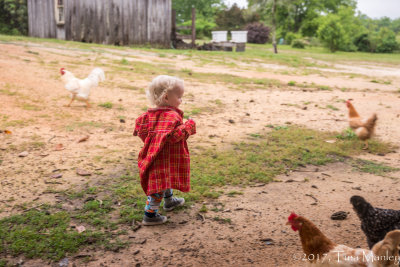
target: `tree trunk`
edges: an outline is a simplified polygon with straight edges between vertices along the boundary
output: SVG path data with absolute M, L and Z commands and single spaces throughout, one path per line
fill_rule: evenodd
M 191 28 L 192 32 L 191 37 L 192 40 L 191 44 L 193 50 L 196 46 L 195 42 L 196 38 L 196 28 L 195 24 L 196 18 L 196 9 L 194 8 L 192 8 L 192 24 Z
M 276 36 L 276 0 L 273 0 L 272 17 L 273 33 L 273 43 L 274 53 L 276 54 L 278 53 L 277 49 Z

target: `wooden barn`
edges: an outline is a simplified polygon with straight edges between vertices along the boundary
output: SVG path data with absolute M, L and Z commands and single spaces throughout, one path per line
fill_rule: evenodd
M 33 37 L 52 38 L 92 43 L 117 45 L 150 44 L 165 47 L 170 47 L 171 37 L 171 0 L 56 0 L 28 0 L 29 35 Z

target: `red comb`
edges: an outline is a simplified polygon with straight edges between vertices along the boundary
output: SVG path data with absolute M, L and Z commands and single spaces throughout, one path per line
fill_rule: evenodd
M 291 221 L 297 217 L 299 216 L 293 212 L 292 212 L 288 218 L 288 221 Z
M 65 68 L 61 68 L 60 71 L 60 72 L 62 76 L 65 72 L 65 70 L 64 72 Z

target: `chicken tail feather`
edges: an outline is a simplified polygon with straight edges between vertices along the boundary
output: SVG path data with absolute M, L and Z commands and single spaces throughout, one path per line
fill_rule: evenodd
M 97 86 L 99 82 L 101 82 L 105 80 L 105 76 L 104 71 L 100 68 L 94 68 L 90 74 L 89 73 L 88 79 L 91 80 L 94 86 Z
M 378 119 L 376 114 L 375 113 L 365 122 L 364 127 L 367 128 L 368 131 L 370 131 L 374 129 L 377 119 Z

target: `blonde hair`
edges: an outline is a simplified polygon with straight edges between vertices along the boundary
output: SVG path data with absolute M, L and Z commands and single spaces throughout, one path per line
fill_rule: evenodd
M 160 75 L 155 78 L 151 82 L 146 90 L 146 95 L 152 105 L 161 106 L 163 103 L 164 98 L 168 91 L 172 90 L 177 87 L 179 87 L 183 88 L 184 84 L 183 80 L 180 79 L 176 77 L 165 75 Z

